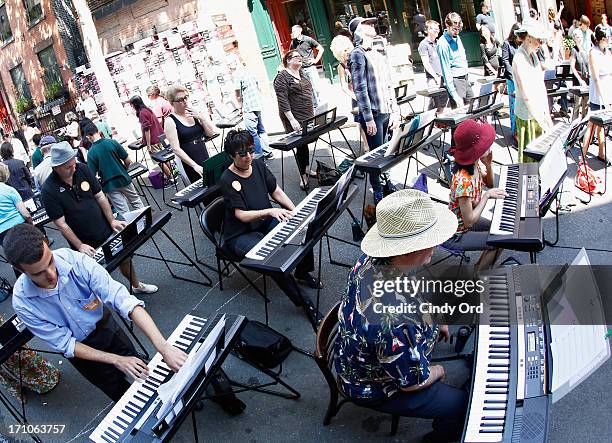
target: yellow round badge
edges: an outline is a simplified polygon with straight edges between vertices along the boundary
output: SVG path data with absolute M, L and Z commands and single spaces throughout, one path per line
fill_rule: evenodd
M 233 181 L 232 183 L 232 187 L 238 192 L 242 191 L 241 190 L 241 183 L 238 181 Z
M 82 190 L 82 191 L 87 192 L 90 190 L 90 185 L 87 181 L 83 181 L 80 186 Z

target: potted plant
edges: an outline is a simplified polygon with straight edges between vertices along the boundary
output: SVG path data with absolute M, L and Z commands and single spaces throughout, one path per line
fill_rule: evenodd
M 575 43 L 572 37 L 565 37 L 563 40 L 564 54 L 565 59 L 569 61 L 571 54 L 571 49 L 575 47 Z
M 57 80 L 52 82 L 47 86 L 45 96 L 46 100 L 49 101 L 62 97 L 64 93 L 64 87 L 61 81 Z
M 32 100 L 26 97 L 22 96 L 20 96 L 16 102 L 15 107 L 16 113 L 21 114 L 33 108 L 34 106 Z

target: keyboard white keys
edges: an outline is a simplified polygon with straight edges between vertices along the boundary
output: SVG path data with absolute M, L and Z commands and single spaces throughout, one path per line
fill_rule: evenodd
M 156 396 L 157 390 L 166 376 L 172 372 L 163 360 L 160 354 L 156 353 L 147 366 L 149 370 L 149 377 L 144 382 L 134 382 L 128 390 L 95 429 L 89 437 L 91 441 L 98 443 L 113 443 L 119 441 L 121 436 L 136 420 L 143 421 L 143 417 L 138 417 L 144 407 L 152 397 Z M 169 343 L 183 350 L 187 348 L 205 326 L 207 321 L 202 318 L 190 315 L 186 315 L 173 332 L 168 339 Z M 150 413 L 153 408 L 148 408 Z
M 193 192 L 202 188 L 203 186 L 203 180 L 202 178 L 182 189 L 176 193 L 174 198 L 181 198 L 186 196 Z
M 255 260 L 264 260 L 273 252 L 289 241 L 306 226 L 306 223 L 314 213 L 317 204 L 327 193 L 329 189 L 316 188 L 307 195 L 294 210 L 294 215 L 287 221 L 280 223 L 247 253 L 245 257 Z
M 510 387 L 510 313 L 508 309 L 495 309 L 509 301 L 509 295 L 506 276 L 491 276 L 489 282 L 488 300 L 483 300 L 484 311 L 480 317 L 480 323 L 476 346 L 473 388 L 465 433 L 465 442 L 502 442 L 508 407 L 508 391 Z M 497 302 L 501 305 L 492 305 Z M 501 324 L 507 322 L 507 326 Z
M 358 163 L 366 163 L 370 161 L 375 160 L 384 156 L 388 147 L 388 142 L 375 149 L 364 154 L 355 161 Z
M 513 235 L 518 211 L 519 165 L 501 166 L 499 183 L 498 187 L 505 190 L 508 194 L 505 198 L 496 200 L 490 231 L 490 235 Z
M 122 247 L 122 241 L 120 237 L 118 237 L 113 240 L 110 245 L 111 251 L 113 251 L 113 256 L 115 251 L 120 250 Z M 99 263 L 103 263 L 105 259 L 104 253 L 102 247 L 98 247 L 100 248 L 97 248 L 93 258 Z
M 554 145 L 552 144 L 564 143 L 566 139 L 565 135 L 569 130 L 571 126 L 571 123 L 563 122 L 555 124 L 552 129 L 544 133 L 528 144 L 525 148 L 525 152 L 536 152 L 543 155 Z

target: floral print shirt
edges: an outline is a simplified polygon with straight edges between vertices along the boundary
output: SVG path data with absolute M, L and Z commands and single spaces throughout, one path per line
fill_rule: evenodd
M 429 361 L 438 333 L 438 328 L 429 317 L 422 314 L 382 314 L 374 312 L 373 305 L 378 301 L 370 287 L 374 281 L 395 278 L 399 273 L 385 276 L 385 269 L 380 260 L 362 255 L 349 275 L 347 287 L 342 299 L 338 314 L 339 320 L 339 328 L 335 348 L 335 367 L 340 386 L 348 397 L 362 399 L 382 399 L 390 396 L 399 390 L 426 382 L 429 376 Z M 406 298 L 401 294 L 387 293 L 379 300 L 389 305 L 407 302 L 419 303 L 418 297 Z
M 472 208 L 476 207 L 481 201 L 483 184 L 482 175 L 479 167 L 477 163 L 476 168 L 476 174 L 472 175 L 468 173 L 465 169 L 461 169 L 453 174 L 450 187 L 449 209 L 457 216 L 458 224 L 457 233 L 461 234 L 469 230 L 464 224 L 459 204 L 459 197 L 470 197 L 472 200 Z

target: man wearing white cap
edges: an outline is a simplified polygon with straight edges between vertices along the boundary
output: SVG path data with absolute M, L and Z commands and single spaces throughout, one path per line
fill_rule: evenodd
M 45 182 L 42 192 L 42 199 L 47 214 L 62 233 L 72 248 L 93 257 L 96 251 L 114 231 L 119 231 L 125 227 L 125 223 L 114 218 L 110 205 L 102 190 L 100 184 L 86 165 L 76 162 L 76 150 L 72 148 L 68 142 L 61 142 L 53 145 L 51 152 L 51 164 L 53 171 Z M 126 260 L 120 266 L 122 274 L 129 279 L 134 293 L 155 293 L 159 289 L 154 285 L 144 284 L 139 281 L 133 268 L 131 260 Z
M 429 263 L 436 247 L 450 238 L 457 229 L 457 220 L 453 213 L 444 206 L 433 203 L 427 194 L 416 190 L 401 190 L 383 199 L 376 208 L 377 222 L 368 232 L 361 245 L 364 254 L 350 273 L 347 286 L 338 312 L 339 326 L 335 357 L 335 367 L 342 390 L 354 403 L 379 411 L 398 415 L 433 419 L 433 430 L 422 439 L 427 442 L 444 442 L 458 440 L 461 435 L 467 403 L 467 392 L 443 383 L 445 372 L 442 366 L 429 364 L 436 340 L 449 338 L 448 327 L 436 324 L 423 314 L 415 313 L 381 315 L 376 306 L 381 299 L 388 304 L 405 304 L 407 295 L 391 290 L 382 298 L 371 289 L 394 268 L 418 268 Z M 399 274 L 388 275 L 384 283 L 392 282 Z
M 544 73 L 542 65 L 537 55 L 539 48 L 548 37 L 548 33 L 538 21 L 528 19 L 515 33 L 524 42 L 517 50 L 513 60 L 512 69 L 516 89 L 515 94 L 515 110 L 519 157 L 519 162 L 524 162 L 523 153 L 524 147 L 547 130 L 551 129 L 553 125 L 551 118 L 546 87 L 544 81 Z

